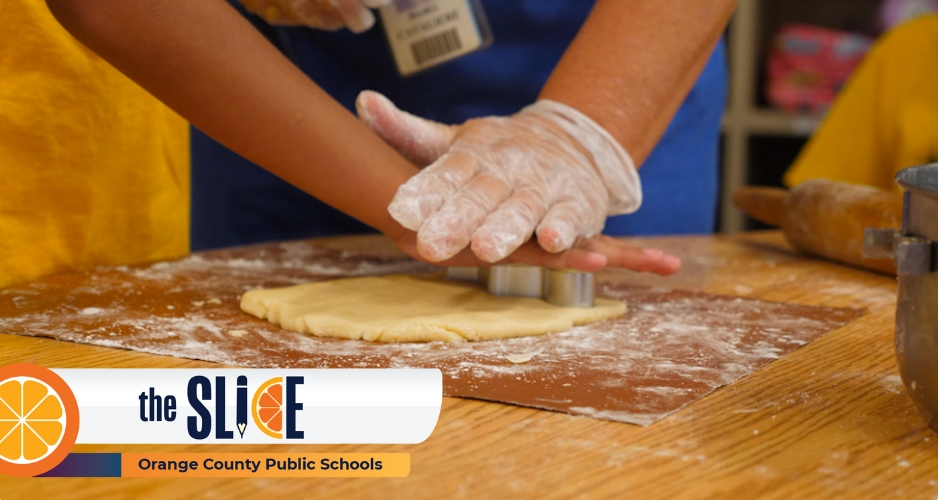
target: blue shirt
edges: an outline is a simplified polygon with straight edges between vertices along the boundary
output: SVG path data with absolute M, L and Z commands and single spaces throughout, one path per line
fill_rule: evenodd
M 244 14 L 294 63 L 343 105 L 353 111 L 355 98 L 362 89 L 374 89 L 386 95 L 401 108 L 419 116 L 447 123 L 460 123 L 469 118 L 492 115 L 511 115 L 534 100 L 591 9 L 592 2 L 577 0 L 482 0 L 495 40 L 488 48 L 406 78 L 399 76 L 380 26 L 358 36 L 345 30 L 333 33 L 298 27 L 270 27 L 252 15 Z M 192 137 L 192 246 L 194 250 L 255 242 L 368 231 L 368 227 L 321 203 L 233 153 L 194 129 Z M 662 139 L 640 170 L 644 192 L 644 204 L 635 214 L 608 218 L 605 233 L 613 235 L 711 233 L 716 219 L 719 126 L 726 100 L 725 50 L 721 42 Z

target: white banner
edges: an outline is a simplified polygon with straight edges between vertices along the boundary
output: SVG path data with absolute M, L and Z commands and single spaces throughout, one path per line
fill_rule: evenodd
M 442 401 L 442 373 L 436 369 L 53 369 L 70 387 L 77 401 L 80 419 L 77 443 L 96 444 L 408 444 L 420 443 L 430 436 L 438 419 Z

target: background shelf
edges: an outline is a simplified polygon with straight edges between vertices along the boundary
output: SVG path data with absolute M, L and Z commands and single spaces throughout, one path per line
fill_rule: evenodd
M 718 230 L 722 232 L 738 232 L 755 226 L 732 204 L 732 193 L 737 187 L 753 184 L 781 186 L 781 176 L 811 134 L 818 126 L 822 118 L 815 115 L 786 113 L 768 106 L 763 96 L 765 60 L 775 35 L 784 24 L 799 22 L 841 30 L 872 32 L 881 0 L 740 0 L 727 34 L 729 55 L 730 91 L 727 110 L 722 125 L 722 177 Z

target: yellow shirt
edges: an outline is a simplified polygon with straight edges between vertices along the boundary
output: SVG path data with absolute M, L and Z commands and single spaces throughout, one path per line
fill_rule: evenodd
M 824 178 L 874 186 L 890 190 L 900 190 L 893 179 L 896 172 L 906 167 L 938 161 L 938 30 L 938 15 L 932 15 L 901 26 L 883 36 L 870 52 L 837 99 L 820 127 L 784 177 L 785 184 L 793 186 L 812 178 Z
M 4 0 L 0 5 L 0 287 L 55 272 L 176 257 L 188 253 L 189 169 L 188 128 L 186 122 L 74 39 L 57 23 L 42 0 Z

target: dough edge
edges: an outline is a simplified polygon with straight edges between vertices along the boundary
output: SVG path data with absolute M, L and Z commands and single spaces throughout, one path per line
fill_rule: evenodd
M 324 281 L 279 288 L 249 290 L 242 295 L 241 308 L 244 312 L 278 325 L 286 330 L 320 337 L 390 343 L 439 341 L 454 342 L 494 340 L 562 332 L 574 327 L 620 316 L 626 312 L 626 304 L 618 300 L 597 296 L 594 308 L 565 308 L 551 305 L 539 299 L 516 297 L 493 297 L 475 285 L 403 275 L 380 276 L 358 277 Z M 325 302 L 338 300 L 336 290 L 351 287 L 347 300 L 353 303 L 357 298 L 354 288 L 366 286 L 379 288 L 388 287 L 382 291 L 401 289 L 395 296 L 414 297 L 416 289 L 432 300 L 442 291 L 471 295 L 471 300 L 488 301 L 499 311 L 470 311 L 448 310 L 434 314 L 384 320 L 375 320 L 380 326 L 342 316 L 327 309 L 305 314 L 290 314 L 290 308 L 298 307 L 295 301 L 304 296 L 312 296 L 314 301 Z M 399 309 L 408 307 L 406 302 L 392 306 Z

